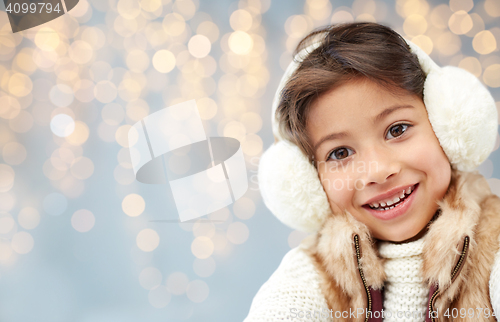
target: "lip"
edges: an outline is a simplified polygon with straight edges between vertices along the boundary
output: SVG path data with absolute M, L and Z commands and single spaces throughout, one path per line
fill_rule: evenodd
M 361 206 L 364 208 L 372 215 L 377 218 L 383 220 L 388 220 L 396 218 L 405 214 L 411 206 L 419 187 L 419 183 L 417 183 L 411 193 L 409 197 L 408 197 L 396 207 L 393 208 L 393 209 L 382 211 L 371 209 L 368 204 Z M 380 200 L 379 198 L 374 200 Z
M 412 185 L 401 186 L 394 188 L 385 193 L 378 195 L 364 203 L 366 204 L 364 205 L 368 205 L 371 203 L 377 202 L 381 200 L 388 199 L 386 198 L 392 197 L 397 194 L 398 194 L 404 190 L 406 191 L 409 187 L 412 187 L 416 185 L 417 184 L 410 184 Z

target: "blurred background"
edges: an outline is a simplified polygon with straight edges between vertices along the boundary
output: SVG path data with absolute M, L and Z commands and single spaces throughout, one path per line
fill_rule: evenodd
M 257 168 L 260 155 L 273 141 L 270 124 L 272 99 L 283 72 L 292 58 L 291 53 L 301 38 L 314 28 L 331 23 L 351 21 L 371 21 L 386 24 L 422 47 L 438 64 L 459 66 L 476 75 L 489 89 L 500 107 L 500 1 L 342 0 L 273 1 L 269 0 L 80 0 L 75 8 L 59 18 L 29 30 L 13 33 L 3 6 L 0 17 L 0 322 L 36 322 L 241 321 L 246 317 L 254 295 L 277 267 L 285 253 L 297 245 L 305 235 L 281 224 L 263 204 L 257 181 Z M 233 137 L 242 143 L 250 185 L 247 193 L 233 204 L 216 212 L 191 223 L 177 223 L 178 215 L 169 185 L 148 185 L 135 181 L 128 149 L 128 131 L 134 123 L 162 108 L 195 98 L 207 135 Z M 479 168 L 496 194 L 500 194 L 500 156 L 497 138 L 496 151 Z

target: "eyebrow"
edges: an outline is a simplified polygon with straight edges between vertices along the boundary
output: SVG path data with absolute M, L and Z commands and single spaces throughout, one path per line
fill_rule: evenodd
M 372 123 L 375 124 L 381 121 L 386 117 L 395 111 L 402 108 L 414 108 L 414 106 L 410 105 L 395 105 L 397 106 L 392 106 L 386 109 L 373 118 L 372 119 Z M 331 133 L 325 136 L 318 141 L 313 148 L 313 151 L 317 152 L 317 149 L 323 142 L 331 140 L 334 140 L 347 137 L 349 136 L 349 132 L 341 132 L 337 133 Z

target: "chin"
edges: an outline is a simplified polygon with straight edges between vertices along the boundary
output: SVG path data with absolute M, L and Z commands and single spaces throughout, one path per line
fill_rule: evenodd
M 385 240 L 392 242 L 399 242 L 397 243 L 403 242 L 410 239 L 414 237 L 415 236 L 407 237 L 409 236 L 406 236 L 402 237 L 395 237 L 388 239 Z
M 412 240 L 416 240 L 420 238 L 423 234 L 425 229 L 425 226 L 424 229 L 415 231 L 413 230 L 409 232 L 403 232 L 399 234 L 396 234 L 388 236 L 383 236 L 386 237 L 381 239 L 387 241 L 400 243 Z

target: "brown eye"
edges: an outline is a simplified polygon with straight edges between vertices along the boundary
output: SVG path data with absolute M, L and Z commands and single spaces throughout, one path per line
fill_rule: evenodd
M 407 129 L 410 126 L 407 124 L 397 124 L 389 129 L 388 134 L 392 135 L 393 137 L 397 137 L 402 135 Z
M 340 148 L 342 149 L 339 149 L 334 152 L 335 156 L 337 159 L 341 159 L 345 158 L 348 154 L 347 150 L 344 148 Z
M 337 149 L 336 149 L 331 152 L 327 159 L 340 160 L 347 158 L 349 155 L 349 149 L 344 147 L 342 147 Z

